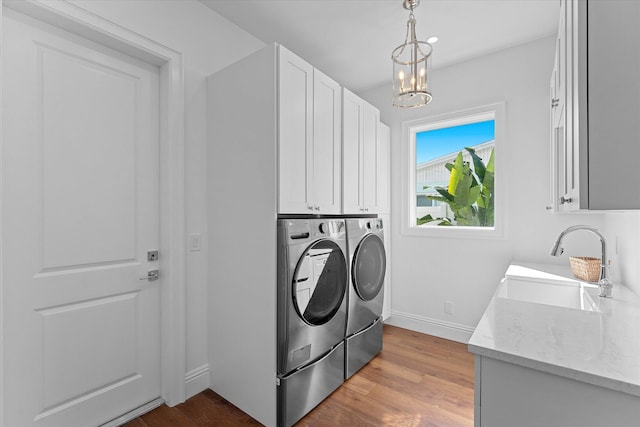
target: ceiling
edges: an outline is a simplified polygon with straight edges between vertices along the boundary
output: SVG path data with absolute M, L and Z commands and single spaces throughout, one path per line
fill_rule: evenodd
M 346 87 L 358 92 L 385 84 L 391 75 L 391 51 L 404 41 L 408 11 L 402 7 L 403 0 L 199 0 L 204 4 L 266 43 L 279 42 Z M 434 46 L 432 64 L 436 69 L 506 48 L 556 34 L 558 22 L 559 0 L 422 0 L 415 12 L 418 39 L 425 40 L 434 34 L 440 38 Z

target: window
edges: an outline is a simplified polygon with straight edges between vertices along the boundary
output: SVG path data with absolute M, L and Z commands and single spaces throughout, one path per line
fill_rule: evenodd
M 502 144 L 503 130 L 504 103 L 500 103 L 461 112 L 407 122 L 403 124 L 405 147 L 406 184 L 404 194 L 404 211 L 403 230 L 404 234 L 464 237 L 502 237 L 502 202 L 503 190 L 500 179 L 503 166 L 499 160 L 505 157 Z

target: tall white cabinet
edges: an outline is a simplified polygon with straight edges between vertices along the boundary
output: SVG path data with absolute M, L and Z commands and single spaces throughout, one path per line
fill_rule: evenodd
M 207 81 L 208 117 L 207 201 L 209 257 L 208 262 L 208 348 L 211 389 L 266 426 L 275 426 L 277 421 L 276 378 L 276 318 L 277 240 L 276 219 L 279 199 L 278 178 L 278 46 L 271 45 L 210 76 Z M 290 132 L 306 135 L 308 123 L 302 116 L 303 127 Z M 296 187 L 288 191 L 301 190 L 306 187 Z M 304 182 L 304 176 L 295 180 Z M 301 170 L 306 173 L 306 163 Z
M 207 89 L 208 105 L 208 244 L 209 248 L 208 295 L 209 366 L 212 389 L 266 426 L 276 425 L 276 347 L 277 215 L 320 215 L 378 213 L 388 214 L 388 182 L 380 182 L 388 179 L 388 128 L 379 126 L 379 113 L 375 108 L 353 95 L 356 107 L 346 103 L 347 111 L 345 129 L 354 135 L 354 144 L 343 152 L 343 92 L 337 83 L 283 47 L 275 44 L 266 47 L 209 77 Z M 354 206 L 369 207 L 368 211 L 342 209 L 343 189 L 347 193 L 353 189 Z

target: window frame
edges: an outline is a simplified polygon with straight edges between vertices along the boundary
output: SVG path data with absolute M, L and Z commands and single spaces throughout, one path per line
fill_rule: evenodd
M 506 189 L 503 177 L 506 172 L 505 113 L 505 102 L 498 102 L 482 106 L 403 122 L 402 127 L 403 146 L 402 167 L 403 171 L 402 206 L 402 234 L 412 236 L 476 239 L 505 239 L 505 211 Z M 422 227 L 416 225 L 416 158 L 416 134 L 424 131 L 473 123 L 487 120 L 494 120 L 495 131 L 494 150 L 494 159 L 496 166 L 495 176 L 494 223 L 494 227 L 473 227 L 469 226 L 439 227 Z

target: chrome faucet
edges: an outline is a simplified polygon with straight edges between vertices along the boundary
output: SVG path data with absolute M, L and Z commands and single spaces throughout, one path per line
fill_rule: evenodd
M 563 253 L 564 249 L 561 245 L 564 236 L 576 230 L 582 230 L 590 232 L 596 235 L 600 239 L 601 245 L 601 270 L 598 284 L 599 288 L 599 297 L 611 297 L 612 284 L 607 275 L 607 271 L 606 242 L 604 237 L 596 228 L 585 225 L 575 225 L 567 228 L 561 232 L 550 251 L 550 255 L 557 257 Z

